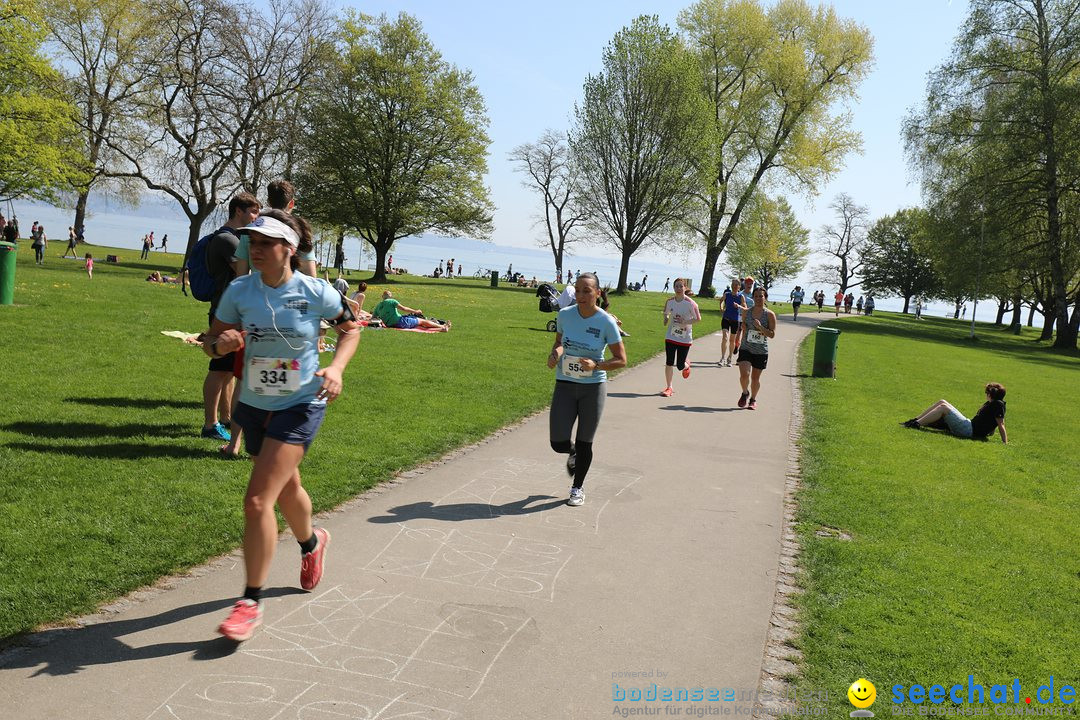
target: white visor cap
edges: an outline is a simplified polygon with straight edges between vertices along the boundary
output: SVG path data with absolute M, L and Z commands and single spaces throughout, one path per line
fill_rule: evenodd
M 298 248 L 299 242 L 299 236 L 290 226 L 274 218 L 266 216 L 259 216 L 250 224 L 240 229 L 240 232 L 249 232 L 253 231 L 268 237 L 278 238 L 284 240 L 294 248 Z

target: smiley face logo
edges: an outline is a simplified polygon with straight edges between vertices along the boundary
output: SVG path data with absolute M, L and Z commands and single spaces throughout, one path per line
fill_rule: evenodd
M 849 687 L 848 696 L 850 703 L 857 708 L 862 709 L 870 707 L 874 702 L 876 698 L 876 689 L 874 685 L 864 678 L 860 678 Z

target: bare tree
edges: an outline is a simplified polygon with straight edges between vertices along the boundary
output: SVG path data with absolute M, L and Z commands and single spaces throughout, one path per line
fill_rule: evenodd
M 63 60 L 63 66 L 68 69 L 67 82 L 78 111 L 78 120 L 85 159 L 85 186 L 78 188 L 73 227 L 81 228 L 85 221 L 87 201 L 90 191 L 103 180 L 110 158 L 106 138 L 130 135 L 131 123 L 122 108 L 130 104 L 143 87 L 136 63 L 140 47 L 156 44 L 153 38 L 158 22 L 147 12 L 144 0 L 48 0 L 43 4 L 51 45 Z
M 280 47 L 274 56 L 259 51 L 259 36 L 247 36 L 245 44 L 247 77 L 243 87 L 243 101 L 250 106 L 261 103 L 262 109 L 254 119 L 249 132 L 242 138 L 236 163 L 236 172 L 241 185 L 256 192 L 271 180 L 280 177 L 291 178 L 295 167 L 295 152 L 301 133 L 302 103 L 316 101 L 310 98 L 311 81 L 333 52 L 333 19 L 322 0 L 271 0 L 272 13 L 268 19 L 266 31 L 280 40 Z
M 863 263 L 861 252 L 866 240 L 869 227 L 869 211 L 867 207 L 856 204 L 850 196 L 845 193 L 840 193 L 830 206 L 836 212 L 837 224 L 824 225 L 819 235 L 820 246 L 818 251 L 831 258 L 826 262 L 814 268 L 812 279 L 816 282 L 821 282 L 839 286 L 840 291 L 846 293 L 848 289 L 858 286 L 861 282 L 852 281 L 862 267 Z
M 510 160 L 515 163 L 515 169 L 528 174 L 528 179 L 522 181 L 522 185 L 528 188 L 538 190 L 542 196 L 544 204 L 543 222 L 547 233 L 547 243 L 553 254 L 557 273 L 561 275 L 565 250 L 576 238 L 571 237 L 572 229 L 586 220 L 586 216 L 582 208 L 575 203 L 577 179 L 574 167 L 569 158 L 569 149 L 565 137 L 552 130 L 546 130 L 536 143 L 528 143 L 517 146 L 509 154 Z
M 147 87 L 134 101 L 129 112 L 141 122 L 140 142 L 125 142 L 115 136 L 106 140 L 118 158 L 117 166 L 108 171 L 109 176 L 137 178 L 149 189 L 162 192 L 175 199 L 190 222 L 186 253 L 200 237 L 203 222 L 235 191 L 252 178 L 252 166 L 265 167 L 266 157 L 251 151 L 250 135 L 266 118 L 272 105 L 294 96 L 311 71 L 305 63 L 314 61 L 302 15 L 304 5 L 271 3 L 269 20 L 251 7 L 228 0 L 149 0 L 149 11 L 158 19 L 163 46 L 145 48 L 138 69 Z M 241 172 L 245 147 L 250 152 L 247 172 Z M 261 77 L 255 93 L 246 89 L 255 77 Z

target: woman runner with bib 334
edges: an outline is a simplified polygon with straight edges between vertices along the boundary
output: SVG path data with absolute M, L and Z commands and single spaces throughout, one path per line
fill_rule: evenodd
M 686 280 L 677 277 L 674 284 L 675 297 L 667 300 L 663 312 L 663 320 L 667 330 L 665 338 L 666 361 L 665 366 L 666 387 L 660 394 L 665 397 L 670 397 L 673 393 L 672 383 L 675 365 L 680 370 L 684 379 L 688 379 L 691 371 L 687 358 L 693 339 L 692 325 L 701 319 L 699 308 L 695 301 L 685 295 Z
M 342 393 L 342 373 L 358 346 L 359 334 L 350 309 L 339 293 L 326 282 L 297 272 L 297 253 L 312 249 L 309 229 L 284 212 L 272 209 L 239 231 L 250 235 L 249 250 L 254 273 L 236 278 L 226 289 L 202 347 L 212 357 L 219 357 L 246 346 L 244 378 L 234 419 L 244 430 L 245 445 L 254 462 L 244 501 L 245 528 L 243 545 L 246 576 L 246 590 L 218 631 L 235 642 L 247 640 L 262 621 L 261 590 L 267 580 L 279 530 L 273 507 L 277 504 L 301 548 L 300 587 L 312 591 L 321 579 L 330 535 L 324 528 L 313 528 L 311 500 L 301 484 L 299 466 L 325 415 L 326 405 Z M 317 347 L 321 318 L 335 326 L 340 338 L 331 364 L 320 371 Z
M 594 273 L 581 273 L 575 283 L 576 304 L 558 311 L 555 342 L 547 359 L 548 368 L 557 370 L 549 421 L 551 447 L 558 453 L 568 454 L 567 472 L 574 479 L 567 505 L 581 506 L 584 501 L 583 484 L 593 458 L 593 442 L 606 398 L 606 371 L 626 366 L 625 349 L 615 320 L 598 306 L 600 292 L 598 280 Z M 571 434 L 576 421 L 577 427 L 575 442 L 571 445 Z M 611 360 L 604 360 L 605 348 L 611 348 Z
M 740 372 L 740 382 L 742 390 L 738 403 L 739 408 L 748 407 L 751 411 L 757 408 L 757 398 L 760 387 L 760 376 L 766 367 L 768 359 L 768 339 L 775 337 L 776 315 L 765 306 L 766 294 L 763 286 L 757 285 L 754 289 L 752 298 L 755 304 L 743 313 L 743 325 L 744 335 L 737 362 Z

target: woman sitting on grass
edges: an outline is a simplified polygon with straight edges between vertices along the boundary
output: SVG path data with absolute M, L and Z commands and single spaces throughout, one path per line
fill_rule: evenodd
M 978 439 L 987 439 L 997 427 L 1003 443 L 1007 444 L 1007 436 L 1004 420 L 1006 409 L 1005 397 L 1006 389 L 1000 383 L 990 383 L 985 386 L 986 401 L 972 419 L 968 419 L 947 401 L 941 400 L 934 404 L 917 417 L 902 423 L 905 427 L 918 429 L 924 427 L 929 427 L 946 430 L 950 434 L 963 438 Z

